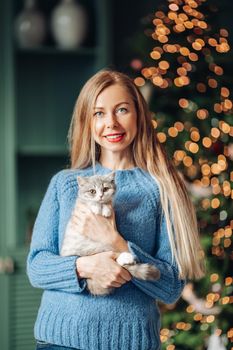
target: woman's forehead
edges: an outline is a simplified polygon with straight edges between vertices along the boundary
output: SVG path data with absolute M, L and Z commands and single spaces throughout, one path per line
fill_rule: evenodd
M 109 86 L 100 92 L 96 99 L 94 106 L 96 108 L 100 108 L 107 104 L 112 104 L 131 103 L 132 101 L 132 97 L 127 88 L 119 84 L 116 84 Z

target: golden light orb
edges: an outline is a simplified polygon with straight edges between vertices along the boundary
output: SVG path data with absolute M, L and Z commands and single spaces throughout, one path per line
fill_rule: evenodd
M 191 29 L 195 26 L 194 25 L 191 21 L 186 21 L 185 20 L 184 25 L 187 29 Z
M 193 49 L 194 49 L 198 51 L 200 51 L 202 49 L 202 45 L 198 42 L 196 41 L 192 43 L 192 45 Z
M 160 132 L 156 134 L 158 135 L 157 136 L 158 138 L 160 143 L 162 143 L 166 142 L 167 137 L 165 133 L 161 132 Z
M 192 142 L 189 147 L 189 151 L 193 153 L 197 153 L 199 151 L 199 147 L 197 143 Z
M 214 111 L 217 113 L 222 113 L 222 108 L 221 104 L 217 103 L 215 103 L 214 106 Z
M 168 37 L 165 35 L 159 35 L 158 37 L 158 41 L 162 43 L 164 43 L 168 42 Z
M 180 53 L 184 56 L 189 56 L 190 52 L 190 50 L 186 47 L 181 47 L 180 49 Z
M 176 24 L 173 28 L 175 32 L 180 33 L 184 31 L 185 31 L 185 26 L 182 24 Z
M 214 283 L 218 281 L 219 277 L 220 276 L 216 273 L 212 274 L 211 273 L 210 280 L 213 284 Z
M 231 109 L 233 105 L 231 100 L 227 99 L 225 99 L 224 102 L 224 107 L 227 109 Z
M 170 346 L 169 344 L 166 348 L 166 350 L 175 350 L 175 345 L 170 344 Z
M 163 335 L 168 336 L 170 332 L 169 329 L 165 328 L 164 328 L 160 330 L 160 334 Z
M 179 322 L 176 324 L 176 328 L 182 330 L 184 329 L 186 324 L 183 322 Z
M 207 148 L 210 148 L 212 145 L 212 140 L 208 137 L 204 137 L 202 141 L 203 146 Z
M 158 18 L 163 19 L 165 17 L 165 13 L 161 11 L 156 11 L 155 16 Z
M 206 198 L 207 199 L 203 199 L 201 203 L 202 208 L 205 210 L 207 210 L 210 206 L 210 200 Z
M 187 108 L 189 105 L 189 101 L 187 99 L 183 98 L 182 98 L 180 99 L 179 100 L 179 104 L 181 108 Z
M 173 3 L 169 5 L 169 9 L 172 11 L 178 11 L 179 10 L 179 6 L 177 4 Z
M 210 166 L 207 164 L 205 164 L 201 166 L 201 171 L 203 175 L 209 175 L 211 172 Z
M 187 313 L 193 313 L 195 309 L 193 305 L 189 305 L 186 309 Z
M 182 132 L 184 129 L 184 124 L 181 122 L 177 121 L 176 123 L 175 121 L 174 127 L 180 132 Z
M 211 165 L 211 172 L 214 174 L 220 174 L 221 170 L 220 166 L 218 165 L 220 164 L 214 163 Z
M 218 43 L 217 44 L 217 40 L 213 38 L 209 38 L 208 40 L 208 44 L 213 47 L 216 47 Z
M 161 56 L 160 52 L 156 51 L 152 51 L 150 54 L 151 58 L 157 60 L 161 58 Z
M 222 28 L 221 30 L 220 28 L 220 35 L 223 37 L 228 37 L 229 35 L 228 31 L 226 29 Z
M 230 247 L 232 243 L 231 239 L 227 238 L 225 239 L 224 240 L 224 247 L 226 248 Z
M 198 61 L 199 58 L 197 54 L 195 53 L 190 53 L 189 55 L 189 59 L 194 62 Z
M 224 297 L 221 299 L 221 303 L 224 305 L 228 304 L 230 302 L 230 298 L 228 297 Z
M 196 142 L 200 140 L 200 135 L 198 131 L 195 131 L 191 132 L 190 138 L 194 141 Z
M 198 83 L 196 87 L 199 92 L 204 93 L 206 92 L 206 85 L 203 83 Z
M 175 159 L 179 160 L 177 161 L 182 161 L 183 159 L 186 155 L 186 153 L 185 152 L 181 150 L 176 150 L 178 151 L 175 151 L 174 155 Z
M 221 96 L 226 98 L 229 97 L 230 93 L 229 89 L 225 87 L 222 87 L 221 90 Z
M 206 29 L 208 26 L 206 22 L 204 21 L 200 21 L 199 20 L 198 25 L 201 29 Z
M 208 79 L 208 83 L 209 87 L 214 88 L 215 88 L 219 85 L 218 84 L 216 80 L 211 78 L 212 79 Z
M 193 161 L 191 157 L 189 156 L 185 156 L 183 159 L 183 163 L 186 167 L 190 167 L 192 165 Z
M 170 11 L 168 13 L 168 18 L 174 21 L 177 17 L 177 13 Z
M 220 135 L 220 130 L 218 128 L 214 127 L 215 128 L 211 128 L 211 136 L 215 137 L 213 138 L 218 138 Z
M 193 318 L 194 318 L 195 321 L 200 321 L 202 319 L 203 315 L 200 313 L 196 313 L 198 314 L 195 314 Z
M 159 86 L 161 86 L 163 84 L 163 80 L 161 76 L 155 76 L 152 80 L 153 84 Z
M 164 70 L 167 70 L 170 66 L 169 62 L 164 60 L 159 62 L 159 67 Z
M 226 277 L 225 280 L 225 284 L 226 286 L 230 286 L 233 282 L 233 278 L 231 277 Z
M 145 84 L 145 80 L 141 77 L 138 77 L 134 79 L 134 81 L 135 85 L 139 86 L 139 87 L 144 85 Z
M 215 66 L 214 69 L 214 73 L 219 76 L 223 75 L 224 72 L 222 67 L 218 66 Z
M 178 134 L 178 130 L 174 127 L 170 127 L 168 130 L 168 132 L 169 136 L 174 137 L 176 137 Z
M 186 62 L 184 62 L 183 64 L 182 62 L 182 66 L 188 71 L 191 71 L 192 69 L 192 65 L 190 63 Z
M 211 323 L 214 322 L 215 318 L 215 316 L 213 315 L 209 315 L 209 317 L 208 315 L 206 319 L 207 323 Z
M 197 117 L 202 120 L 206 119 L 209 115 L 209 114 L 208 110 L 204 109 L 200 109 L 198 110 L 197 111 Z
M 214 209 L 218 208 L 220 205 L 220 200 L 217 198 L 215 198 L 211 200 L 211 207 Z
M 226 133 L 226 134 L 230 132 L 230 125 L 225 122 L 224 122 L 219 125 L 220 129 L 224 132 L 222 133 Z

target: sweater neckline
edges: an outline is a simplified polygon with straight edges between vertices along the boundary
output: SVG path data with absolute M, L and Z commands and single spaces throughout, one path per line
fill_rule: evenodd
M 96 161 L 96 167 L 99 167 L 97 168 L 102 169 L 109 172 L 113 172 L 124 173 L 133 171 L 137 170 L 141 169 L 140 168 L 136 166 L 136 167 L 129 168 L 125 169 L 116 169 L 114 170 L 107 167 L 103 166 L 100 162 Z

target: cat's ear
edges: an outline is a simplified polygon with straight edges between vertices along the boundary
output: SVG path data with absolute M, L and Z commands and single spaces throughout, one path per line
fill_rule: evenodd
M 106 178 L 110 181 L 114 181 L 115 177 L 115 172 L 112 172 L 108 174 L 107 173 Z
M 86 182 L 86 181 L 85 177 L 77 176 L 77 181 L 79 186 L 81 186 L 85 184 Z

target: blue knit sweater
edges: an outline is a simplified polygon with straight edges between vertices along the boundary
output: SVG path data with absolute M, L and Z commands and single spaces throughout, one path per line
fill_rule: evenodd
M 34 330 L 35 338 L 51 343 L 86 350 L 160 350 L 160 315 L 157 305 L 157 299 L 167 303 L 173 303 L 179 298 L 185 282 L 178 278 L 178 272 L 176 264 L 172 262 L 166 224 L 162 213 L 158 185 L 147 172 L 137 167 L 132 169 L 116 171 L 116 179 L 117 190 L 114 201 L 117 229 L 128 243 L 129 250 L 133 253 L 139 262 L 155 264 L 159 268 L 161 275 L 160 279 L 156 281 L 140 281 L 134 278 L 120 287 L 115 289 L 114 294 L 103 296 L 91 296 L 86 288 L 86 279 L 78 279 L 76 272 L 76 263 L 77 256 L 64 257 L 58 256 L 66 226 L 72 211 L 78 191 L 76 176 L 89 176 L 93 175 L 92 167 L 80 170 L 62 170 L 53 177 L 43 200 L 35 223 L 32 240 L 27 262 L 27 271 L 30 281 L 33 286 L 44 290 Z M 96 174 L 105 174 L 112 172 L 98 163 L 96 167 Z M 160 226 L 160 217 L 162 221 Z

